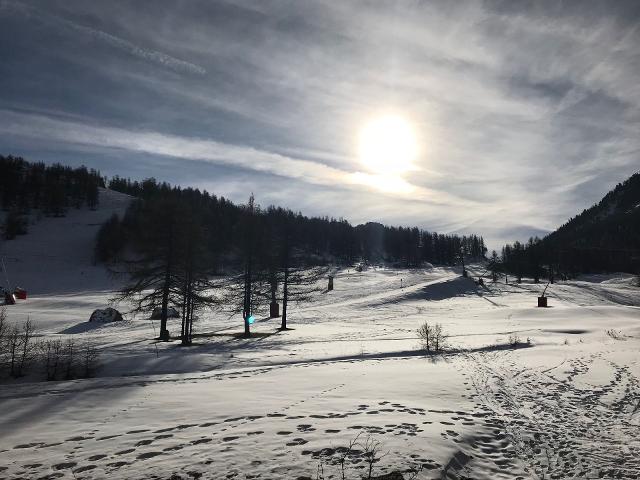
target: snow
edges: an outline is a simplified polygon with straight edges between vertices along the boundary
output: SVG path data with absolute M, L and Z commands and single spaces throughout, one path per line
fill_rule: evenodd
M 218 313 L 204 313 L 195 325 L 195 345 L 188 347 L 152 341 L 158 322 L 126 315 L 123 322 L 93 325 L 86 322 L 91 312 L 108 304 L 113 293 L 96 283 L 66 285 L 61 296 L 45 289 L 7 309 L 9 321 L 34 320 L 44 338 L 92 339 L 99 347 L 103 366 L 94 379 L 38 383 L 28 378 L 0 386 L 0 469 L 6 478 L 172 478 L 297 478 L 304 475 L 314 478 L 320 461 L 326 476 L 338 477 L 336 449 L 358 436 L 378 440 L 385 455 L 376 466 L 376 474 L 424 466 L 418 478 L 514 479 L 519 478 L 637 478 L 640 471 L 640 383 L 640 291 L 627 275 L 592 276 L 549 286 L 549 308 L 536 308 L 536 298 L 545 286 L 526 281 L 519 285 L 489 282 L 482 288 L 453 268 L 435 267 L 410 271 L 376 268 L 365 271 L 341 270 L 335 275 L 334 291 L 318 295 L 311 303 L 290 309 L 290 331 L 275 333 L 280 319 L 257 319 L 251 340 L 235 337 L 243 329 L 241 319 Z M 418 348 L 417 327 L 424 321 L 440 323 L 451 336 L 449 353 L 426 357 Z M 355 456 L 347 461 L 347 478 L 361 478 L 363 458 Z M 513 349 L 507 342 L 512 333 L 520 337 L 522 343 Z M 169 331 L 179 331 L 178 320 L 169 320 Z M 24 273 L 25 288 L 32 290 Z
M 28 229 L 28 233 L 13 240 L 0 243 L 0 255 L 4 260 L 11 287 L 21 286 L 30 294 L 57 294 L 111 289 L 114 285 L 113 279 L 102 265 L 94 265 L 93 258 L 94 240 L 101 225 L 115 213 L 122 218 L 133 197 L 106 189 L 99 189 L 99 207 L 94 211 L 86 208 L 78 209 L 70 208 L 65 217 L 57 218 L 48 217 L 34 218 Z M 5 280 L 3 273 L 0 281 L 4 286 Z

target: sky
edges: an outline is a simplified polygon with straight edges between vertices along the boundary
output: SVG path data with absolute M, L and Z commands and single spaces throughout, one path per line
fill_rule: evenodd
M 342 217 L 354 224 L 374 221 L 395 225 L 416 225 L 431 231 L 482 234 L 492 247 L 546 233 L 599 200 L 610 189 L 640 169 L 640 1 L 423 1 L 245 0 L 231 1 L 157 0 L 152 2 L 64 0 L 20 1 L 0 0 L 0 154 L 20 155 L 29 160 L 84 165 L 105 173 L 140 179 L 152 177 L 178 185 L 198 187 L 241 203 L 253 192 L 260 205 L 278 204 L 309 215 Z M 410 169 L 392 174 L 371 168 L 362 158 L 362 131 L 370 122 L 391 116 L 408 124 L 416 149 Z

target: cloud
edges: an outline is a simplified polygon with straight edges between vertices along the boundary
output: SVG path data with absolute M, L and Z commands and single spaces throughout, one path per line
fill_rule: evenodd
M 175 71 L 203 75 L 207 72 L 200 66 L 173 57 L 158 51 L 144 48 L 109 33 L 93 28 L 44 12 L 22 3 L 8 0 L 1 0 L 0 5 L 0 13 L 19 14 L 36 21 L 63 30 L 68 30 L 104 43 L 133 56 Z
M 371 187 L 386 195 L 397 197 L 411 196 L 413 200 L 434 204 L 461 205 L 472 203 L 446 193 L 415 186 L 400 178 L 391 178 L 378 175 L 359 172 L 350 172 L 312 161 L 292 157 L 244 146 L 238 146 L 210 140 L 169 135 L 146 131 L 132 131 L 110 127 L 96 126 L 38 115 L 15 112 L 8 110 L 0 110 L 0 114 L 6 121 L 0 128 L 0 134 L 22 137 L 34 137 L 40 140 L 92 146 L 98 148 L 106 147 L 189 160 L 199 160 L 298 180 L 313 184 L 327 186 L 362 186 Z
M 639 4 L 635 2 L 559 2 L 553 3 L 485 1 L 311 2 L 207 2 L 195 0 L 180 4 L 159 0 L 152 5 L 114 0 L 108 3 L 73 0 L 33 1 L 37 7 L 22 7 L 20 27 L 12 26 L 17 2 L 0 2 L 0 33 L 12 42 L 1 42 L 0 108 L 4 108 L 0 138 L 7 149 L 24 147 L 15 138 L 33 138 L 35 158 L 55 141 L 59 159 L 80 145 L 101 153 L 115 148 L 152 166 L 179 170 L 190 159 L 212 166 L 199 181 L 229 192 L 241 191 L 248 178 L 257 186 L 276 177 L 287 179 L 266 197 L 312 214 L 337 214 L 360 221 L 374 220 L 455 231 L 485 231 L 497 242 L 551 230 L 603 196 L 610 188 L 637 170 L 640 147 L 640 51 Z M 388 179 L 362 171 L 356 152 L 357 129 L 372 117 L 390 110 L 412 120 L 421 142 L 420 168 L 404 178 Z M 72 49 L 49 30 L 78 41 Z M 106 47 L 96 56 L 95 41 Z

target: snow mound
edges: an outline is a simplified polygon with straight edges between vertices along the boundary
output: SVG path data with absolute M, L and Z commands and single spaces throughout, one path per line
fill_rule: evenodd
M 123 318 L 120 312 L 113 308 L 109 307 L 104 309 L 96 309 L 91 315 L 89 322 L 96 322 L 105 323 L 112 322 L 123 321 Z

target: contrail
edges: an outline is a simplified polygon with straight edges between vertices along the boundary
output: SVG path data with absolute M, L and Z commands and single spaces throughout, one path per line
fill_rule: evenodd
M 204 75 L 207 71 L 201 66 L 175 58 L 161 52 L 140 47 L 128 41 L 100 30 L 76 23 L 58 16 L 40 11 L 30 6 L 17 2 L 5 0 L 0 0 L 0 15 L 6 12 L 22 15 L 48 25 L 63 29 L 71 30 L 105 43 L 134 56 L 176 71 Z

